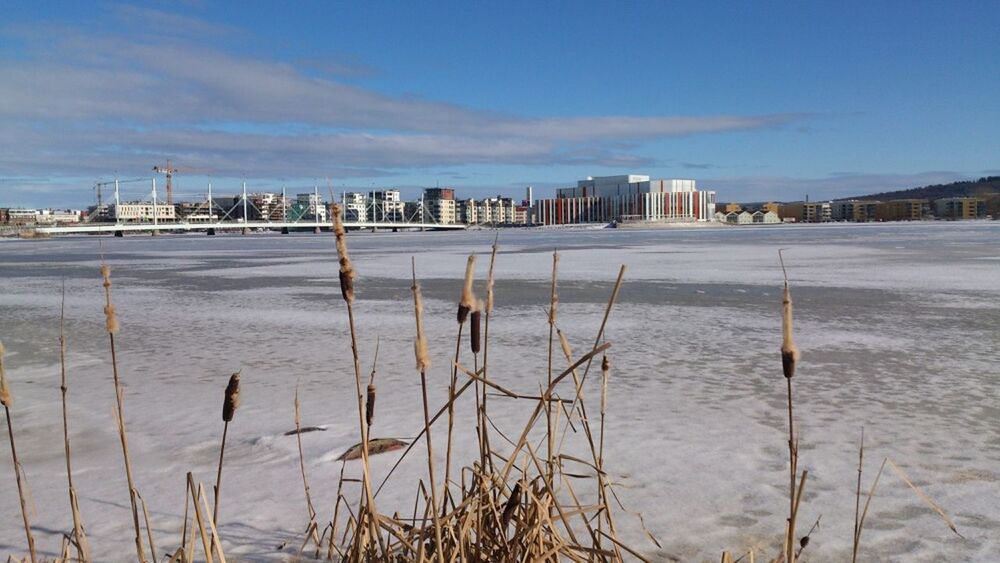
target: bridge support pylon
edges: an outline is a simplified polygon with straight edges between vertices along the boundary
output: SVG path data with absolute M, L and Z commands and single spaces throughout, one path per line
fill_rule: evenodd
M 114 231 L 114 237 L 119 237 L 119 238 L 124 236 L 124 234 L 122 230 L 118 230 Z
M 213 228 L 208 228 L 206 232 L 206 233 L 208 236 L 212 236 L 216 235 L 215 229 Z
M 287 227 L 282 227 L 281 229 L 281 233 L 282 235 L 286 235 L 289 234 L 289 228 Z

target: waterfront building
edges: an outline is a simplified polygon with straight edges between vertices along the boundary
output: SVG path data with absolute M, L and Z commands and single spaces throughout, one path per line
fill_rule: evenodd
M 833 221 L 867 222 L 875 220 L 877 213 L 877 207 L 879 202 L 875 201 L 857 200 L 839 200 L 831 202 L 831 217 Z
M 368 194 L 359 192 L 345 192 L 342 197 L 344 215 L 343 220 L 346 222 L 366 222 L 369 220 L 368 213 Z
M 623 222 L 636 221 L 669 222 L 712 221 L 715 217 L 715 192 L 697 190 L 695 181 L 683 179 L 650 180 L 648 176 L 636 175 L 622 175 L 605 177 L 593 177 L 578 182 L 576 187 L 558 189 L 555 198 L 537 200 L 534 209 L 536 222 L 547 225 L 559 224 Z
M 327 206 L 321 195 L 316 192 L 312 193 L 300 193 L 296 195 L 295 205 L 292 206 L 293 211 L 290 216 L 290 220 L 309 220 L 321 222 L 328 222 Z
M 110 217 L 119 222 L 144 222 L 163 221 L 174 221 L 176 218 L 176 210 L 174 205 L 169 205 L 165 203 L 158 203 L 154 206 L 152 202 L 130 202 L 128 203 L 111 204 L 109 207 L 109 213 Z
M 832 220 L 831 205 L 829 202 L 794 202 L 782 204 L 780 208 L 779 216 L 789 222 L 805 222 L 809 223 L 828 222 Z
M 404 221 L 404 204 L 400 196 L 400 191 L 395 189 L 372 191 L 372 202 L 373 220 L 384 222 Z
M 499 196 L 480 200 L 468 199 L 458 203 L 458 220 L 468 225 L 500 225 L 527 224 L 527 217 L 526 212 L 519 222 L 517 215 L 517 206 L 513 199 Z
M 780 204 L 773 202 L 767 202 L 762 205 L 761 210 L 765 212 L 772 212 L 780 218 Z
M 926 213 L 928 205 L 928 200 L 924 199 L 901 199 L 878 203 L 875 218 L 879 221 L 912 221 L 921 220 Z
M 727 214 L 732 213 L 740 213 L 743 209 L 742 204 L 738 203 L 731 203 L 733 202 L 725 204 L 724 212 Z
M 425 210 L 432 218 L 425 218 L 430 221 L 435 221 L 442 224 L 456 224 L 458 217 L 458 210 L 455 198 L 455 193 L 453 188 L 429 188 L 424 190 L 423 202 Z
M 757 210 L 752 215 L 752 224 L 774 224 L 782 222 L 776 212 L 770 211 Z
M 954 220 L 970 219 L 985 216 L 985 201 L 981 199 L 972 197 L 952 197 L 935 200 L 935 213 L 938 218 Z

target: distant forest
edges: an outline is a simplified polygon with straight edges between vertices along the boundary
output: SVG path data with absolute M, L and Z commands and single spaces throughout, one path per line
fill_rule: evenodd
M 974 181 L 961 181 L 895 191 L 885 192 L 855 197 L 850 199 L 886 201 L 896 199 L 926 199 L 931 200 L 950 197 L 978 197 L 990 200 L 1000 195 L 1000 176 L 981 177 Z

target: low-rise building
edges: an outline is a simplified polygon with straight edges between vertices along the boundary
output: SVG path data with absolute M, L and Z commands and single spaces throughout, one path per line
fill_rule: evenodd
M 295 203 L 292 208 L 292 212 L 289 219 L 294 221 L 305 220 L 324 222 L 328 222 L 327 208 L 326 203 L 317 191 L 312 193 L 301 193 L 296 195 Z
M 772 211 L 757 210 L 752 215 L 752 224 L 771 224 L 780 223 L 781 221 L 778 215 Z
M 879 221 L 912 221 L 921 220 L 925 214 L 928 204 L 928 200 L 924 199 L 899 199 L 879 203 L 876 208 L 875 218 Z
M 857 200 L 838 200 L 831 202 L 831 218 L 835 221 L 866 222 L 875 220 L 877 212 L 878 201 Z
M 172 221 L 176 219 L 176 211 L 174 205 L 162 204 L 159 203 L 154 206 L 151 202 L 131 202 L 127 203 L 111 204 L 109 207 L 109 213 L 112 218 L 119 222 L 144 222 L 163 221 Z
M 831 207 L 830 202 L 793 202 L 780 205 L 779 217 L 790 220 L 790 222 L 804 222 L 809 223 L 828 222 L 832 220 Z
M 731 203 L 733 202 L 725 204 L 724 212 L 727 214 L 730 213 L 740 213 L 743 209 L 742 204 L 738 203 Z
M 953 197 L 949 198 L 943 198 L 935 200 L 935 214 L 938 218 L 951 220 L 974 219 L 980 217 L 985 216 L 985 201 L 981 199 L 972 197 Z

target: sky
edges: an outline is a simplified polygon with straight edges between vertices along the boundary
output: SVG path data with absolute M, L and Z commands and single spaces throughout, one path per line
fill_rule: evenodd
M 333 191 L 398 187 L 412 197 L 420 187 L 454 186 L 460 197 L 520 196 L 529 184 L 543 197 L 588 176 L 640 173 L 657 178 L 693 178 L 723 201 L 829 199 L 1000 174 L 1000 4 L 996 2 L 379 2 L 189 2 L 101 3 L 41 1 L 6 4 L 0 30 L 0 206 L 83 206 L 94 203 L 94 184 L 121 177 L 124 198 L 148 195 L 153 166 L 173 162 L 177 197 L 198 198 L 210 181 L 216 193 L 236 193 L 245 179 L 250 190 Z

